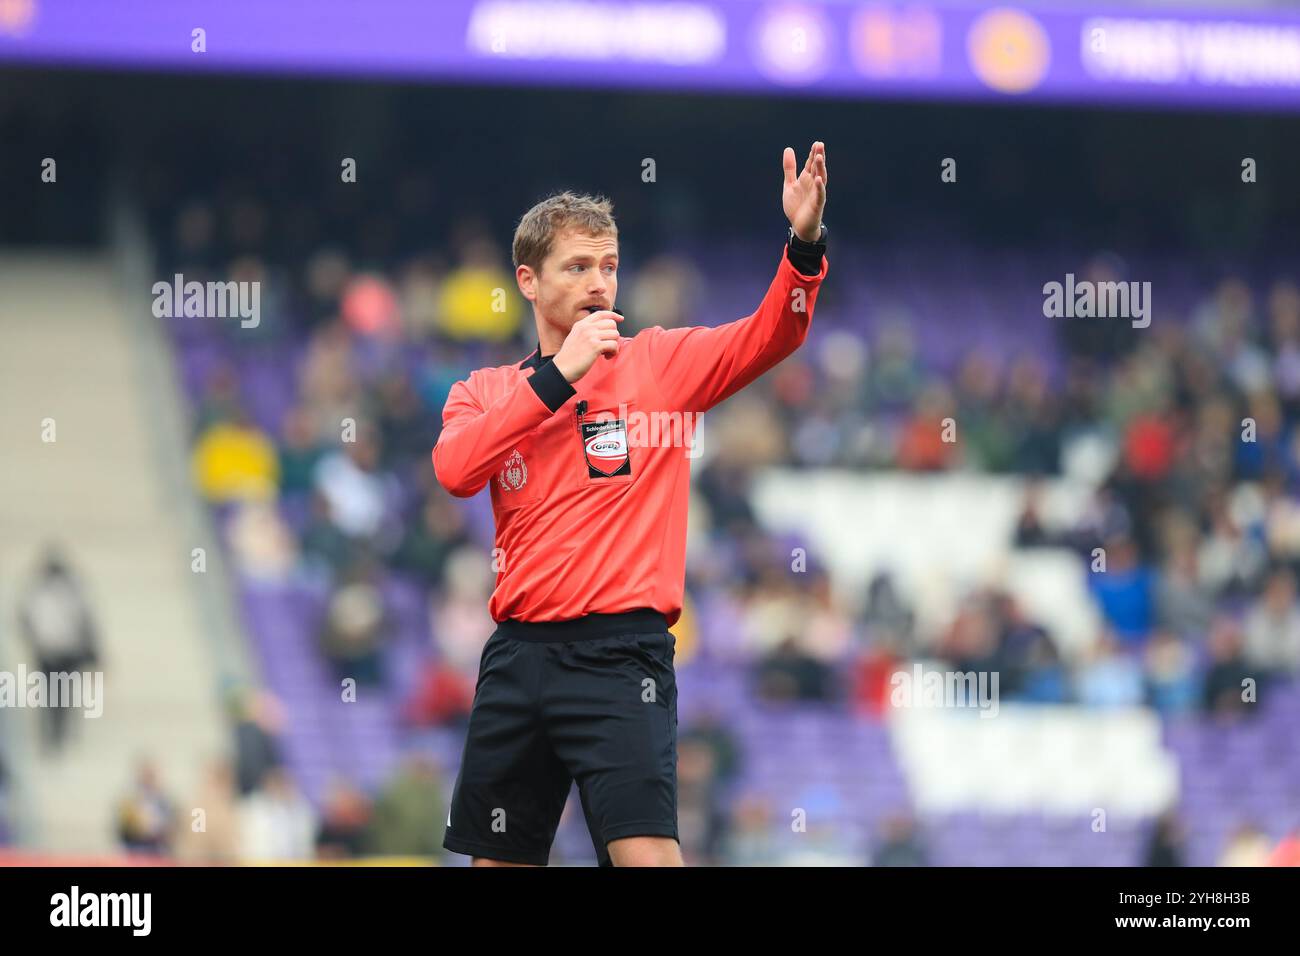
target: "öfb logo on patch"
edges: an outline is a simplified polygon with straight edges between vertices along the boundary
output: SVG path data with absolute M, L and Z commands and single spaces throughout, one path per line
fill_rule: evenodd
M 618 420 L 583 423 L 584 452 L 589 468 L 589 477 L 612 477 L 631 473 L 627 438 L 626 421 Z

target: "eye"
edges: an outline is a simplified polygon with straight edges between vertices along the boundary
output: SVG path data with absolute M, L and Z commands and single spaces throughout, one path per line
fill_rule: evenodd
M 616 272 L 617 266 L 613 264 L 608 264 L 604 267 L 604 271 L 608 274 L 612 275 Z

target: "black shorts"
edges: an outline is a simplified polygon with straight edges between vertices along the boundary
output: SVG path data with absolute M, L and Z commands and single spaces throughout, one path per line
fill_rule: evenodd
M 606 844 L 629 835 L 677 838 L 677 708 L 674 666 L 675 641 L 662 614 L 647 609 L 550 623 L 501 622 L 484 647 L 463 757 L 453 794 L 443 846 L 450 851 L 507 862 L 545 865 L 572 784 L 575 780 L 600 866 L 611 866 Z

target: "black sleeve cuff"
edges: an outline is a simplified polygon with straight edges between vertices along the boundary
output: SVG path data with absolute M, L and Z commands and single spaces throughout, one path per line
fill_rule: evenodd
M 557 412 L 576 391 L 554 364 L 553 360 L 549 359 L 540 365 L 528 381 L 537 395 L 552 412 Z
M 808 276 L 815 276 L 821 273 L 822 260 L 827 247 L 825 242 L 810 243 L 801 239 L 796 235 L 791 235 L 787 245 L 787 256 L 792 265 L 802 274 Z

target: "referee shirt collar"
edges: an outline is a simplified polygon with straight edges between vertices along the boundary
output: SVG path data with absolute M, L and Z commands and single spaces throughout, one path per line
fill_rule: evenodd
M 547 359 L 553 356 L 547 356 L 543 357 L 540 352 L 540 342 L 530 356 L 518 365 L 521 369 L 528 368 L 538 368 Z

